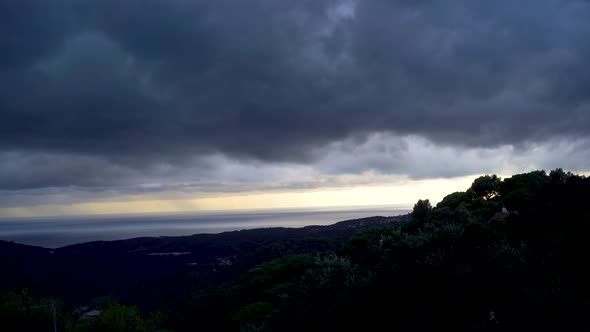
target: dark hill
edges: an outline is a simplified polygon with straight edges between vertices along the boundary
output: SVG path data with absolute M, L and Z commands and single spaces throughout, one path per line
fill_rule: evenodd
M 392 217 L 372 217 L 343 221 L 332 225 L 297 228 L 266 228 L 226 232 L 218 234 L 198 234 L 190 236 L 164 237 L 145 237 L 114 241 L 97 241 L 67 246 L 53 250 L 4 241 L 0 241 L 0 264 L 3 272 L 0 278 L 1 291 L 23 288 L 31 288 L 41 295 L 57 295 L 74 304 L 84 304 L 91 297 L 116 294 L 136 303 L 142 303 L 149 308 L 149 303 L 169 296 L 175 292 L 174 286 L 180 276 L 192 271 L 218 280 L 231 280 L 252 266 L 281 254 L 331 250 L 329 239 L 346 238 L 361 229 L 367 229 L 409 220 L 409 215 Z M 216 272 L 220 266 L 230 264 L 233 272 L 220 275 Z M 275 242 L 280 244 L 277 253 Z
M 115 253 L 122 254 L 143 254 L 173 252 L 193 252 L 203 254 L 211 251 L 213 255 L 218 249 L 225 253 L 228 248 L 237 248 L 254 244 L 258 246 L 278 241 L 294 240 L 312 237 L 322 237 L 333 238 L 351 236 L 359 230 L 407 221 L 410 219 L 410 214 L 390 217 L 377 216 L 343 221 L 331 225 L 319 226 L 308 226 L 300 228 L 285 228 L 281 227 L 265 228 L 225 232 L 217 234 L 197 234 L 189 236 L 155 237 L 143 237 L 124 240 L 108 241 L 97 241 L 71 245 L 56 249 L 57 254 L 111 254 Z

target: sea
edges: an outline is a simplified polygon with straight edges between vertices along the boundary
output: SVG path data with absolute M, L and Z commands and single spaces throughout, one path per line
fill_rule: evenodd
M 218 233 L 238 230 L 273 227 L 302 227 L 310 225 L 329 225 L 340 221 L 375 216 L 395 216 L 410 212 L 411 208 L 407 206 L 374 206 L 370 207 L 350 207 L 299 209 L 277 209 L 259 210 L 198 212 L 167 214 L 149 214 L 117 215 L 17 218 L 0 218 L 0 240 L 11 241 L 18 243 L 49 248 L 56 248 L 83 242 L 117 240 L 141 237 L 178 236 L 207 233 Z

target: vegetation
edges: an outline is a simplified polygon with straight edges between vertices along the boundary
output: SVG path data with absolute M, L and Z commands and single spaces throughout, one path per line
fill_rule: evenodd
M 240 258 L 231 266 L 218 267 L 213 274 L 188 272 L 175 281 L 181 290 L 159 308 L 167 314 L 142 315 L 136 307 L 111 303 L 102 308 L 100 318 L 80 323 L 80 316 L 69 313 L 58 300 L 58 325 L 70 331 L 154 331 L 163 326 L 178 331 L 312 331 L 389 329 L 394 330 L 470 330 L 521 331 L 586 330 L 590 328 L 590 273 L 587 260 L 590 255 L 590 211 L 585 204 L 590 194 L 590 179 L 556 169 L 548 174 L 542 171 L 519 174 L 503 180 L 494 175 L 477 178 L 468 190 L 450 194 L 433 208 L 428 200 L 417 201 L 409 221 L 364 229 L 352 235 L 328 239 L 280 240 L 251 249 L 242 245 Z M 30 309 L 30 303 L 48 303 L 48 299 L 33 299 L 26 293 L 5 293 L 0 298 L 0 319 L 15 331 L 38 330 L 49 324 L 49 313 Z M 24 326 L 22 322 L 39 325 Z
M 162 313 L 153 313 L 147 318 L 142 317 L 137 307 L 130 307 L 119 304 L 114 298 L 96 301 L 92 309 L 83 310 L 79 308 L 70 312 L 66 312 L 61 301 L 55 299 L 35 297 L 26 289 L 18 293 L 12 292 L 5 293 L 0 295 L 0 319 L 3 331 L 53 331 L 54 323 L 52 310 L 55 310 L 55 327 L 60 331 L 82 332 L 91 331 L 120 332 L 125 331 L 142 332 L 157 331 L 164 318 Z

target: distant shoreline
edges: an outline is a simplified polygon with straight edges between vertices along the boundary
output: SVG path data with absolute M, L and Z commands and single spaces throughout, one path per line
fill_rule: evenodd
M 42 220 L 34 218 L 0 222 L 0 240 L 43 247 L 52 249 L 74 244 L 95 241 L 123 240 L 140 237 L 181 236 L 197 234 L 216 234 L 231 231 L 275 227 L 299 228 L 309 226 L 321 226 L 332 225 L 341 221 L 362 218 L 370 216 L 398 216 L 409 212 L 410 208 L 374 207 L 362 207 L 358 209 L 331 210 L 327 209 L 264 211 L 237 212 L 205 214 L 143 215 L 92 218 L 78 217 L 53 218 Z

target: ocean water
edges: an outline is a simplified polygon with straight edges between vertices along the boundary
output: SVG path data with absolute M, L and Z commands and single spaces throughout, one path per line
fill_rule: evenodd
M 301 227 L 311 225 L 327 225 L 346 220 L 374 216 L 393 216 L 407 213 L 412 209 L 403 206 L 389 207 L 334 208 L 312 209 L 244 211 L 173 214 L 133 215 L 29 218 L 0 219 L 0 240 L 13 241 L 19 243 L 54 248 L 78 243 L 101 240 L 114 240 L 141 237 L 172 236 L 189 235 L 203 233 L 218 233 L 237 230 L 270 227 Z

